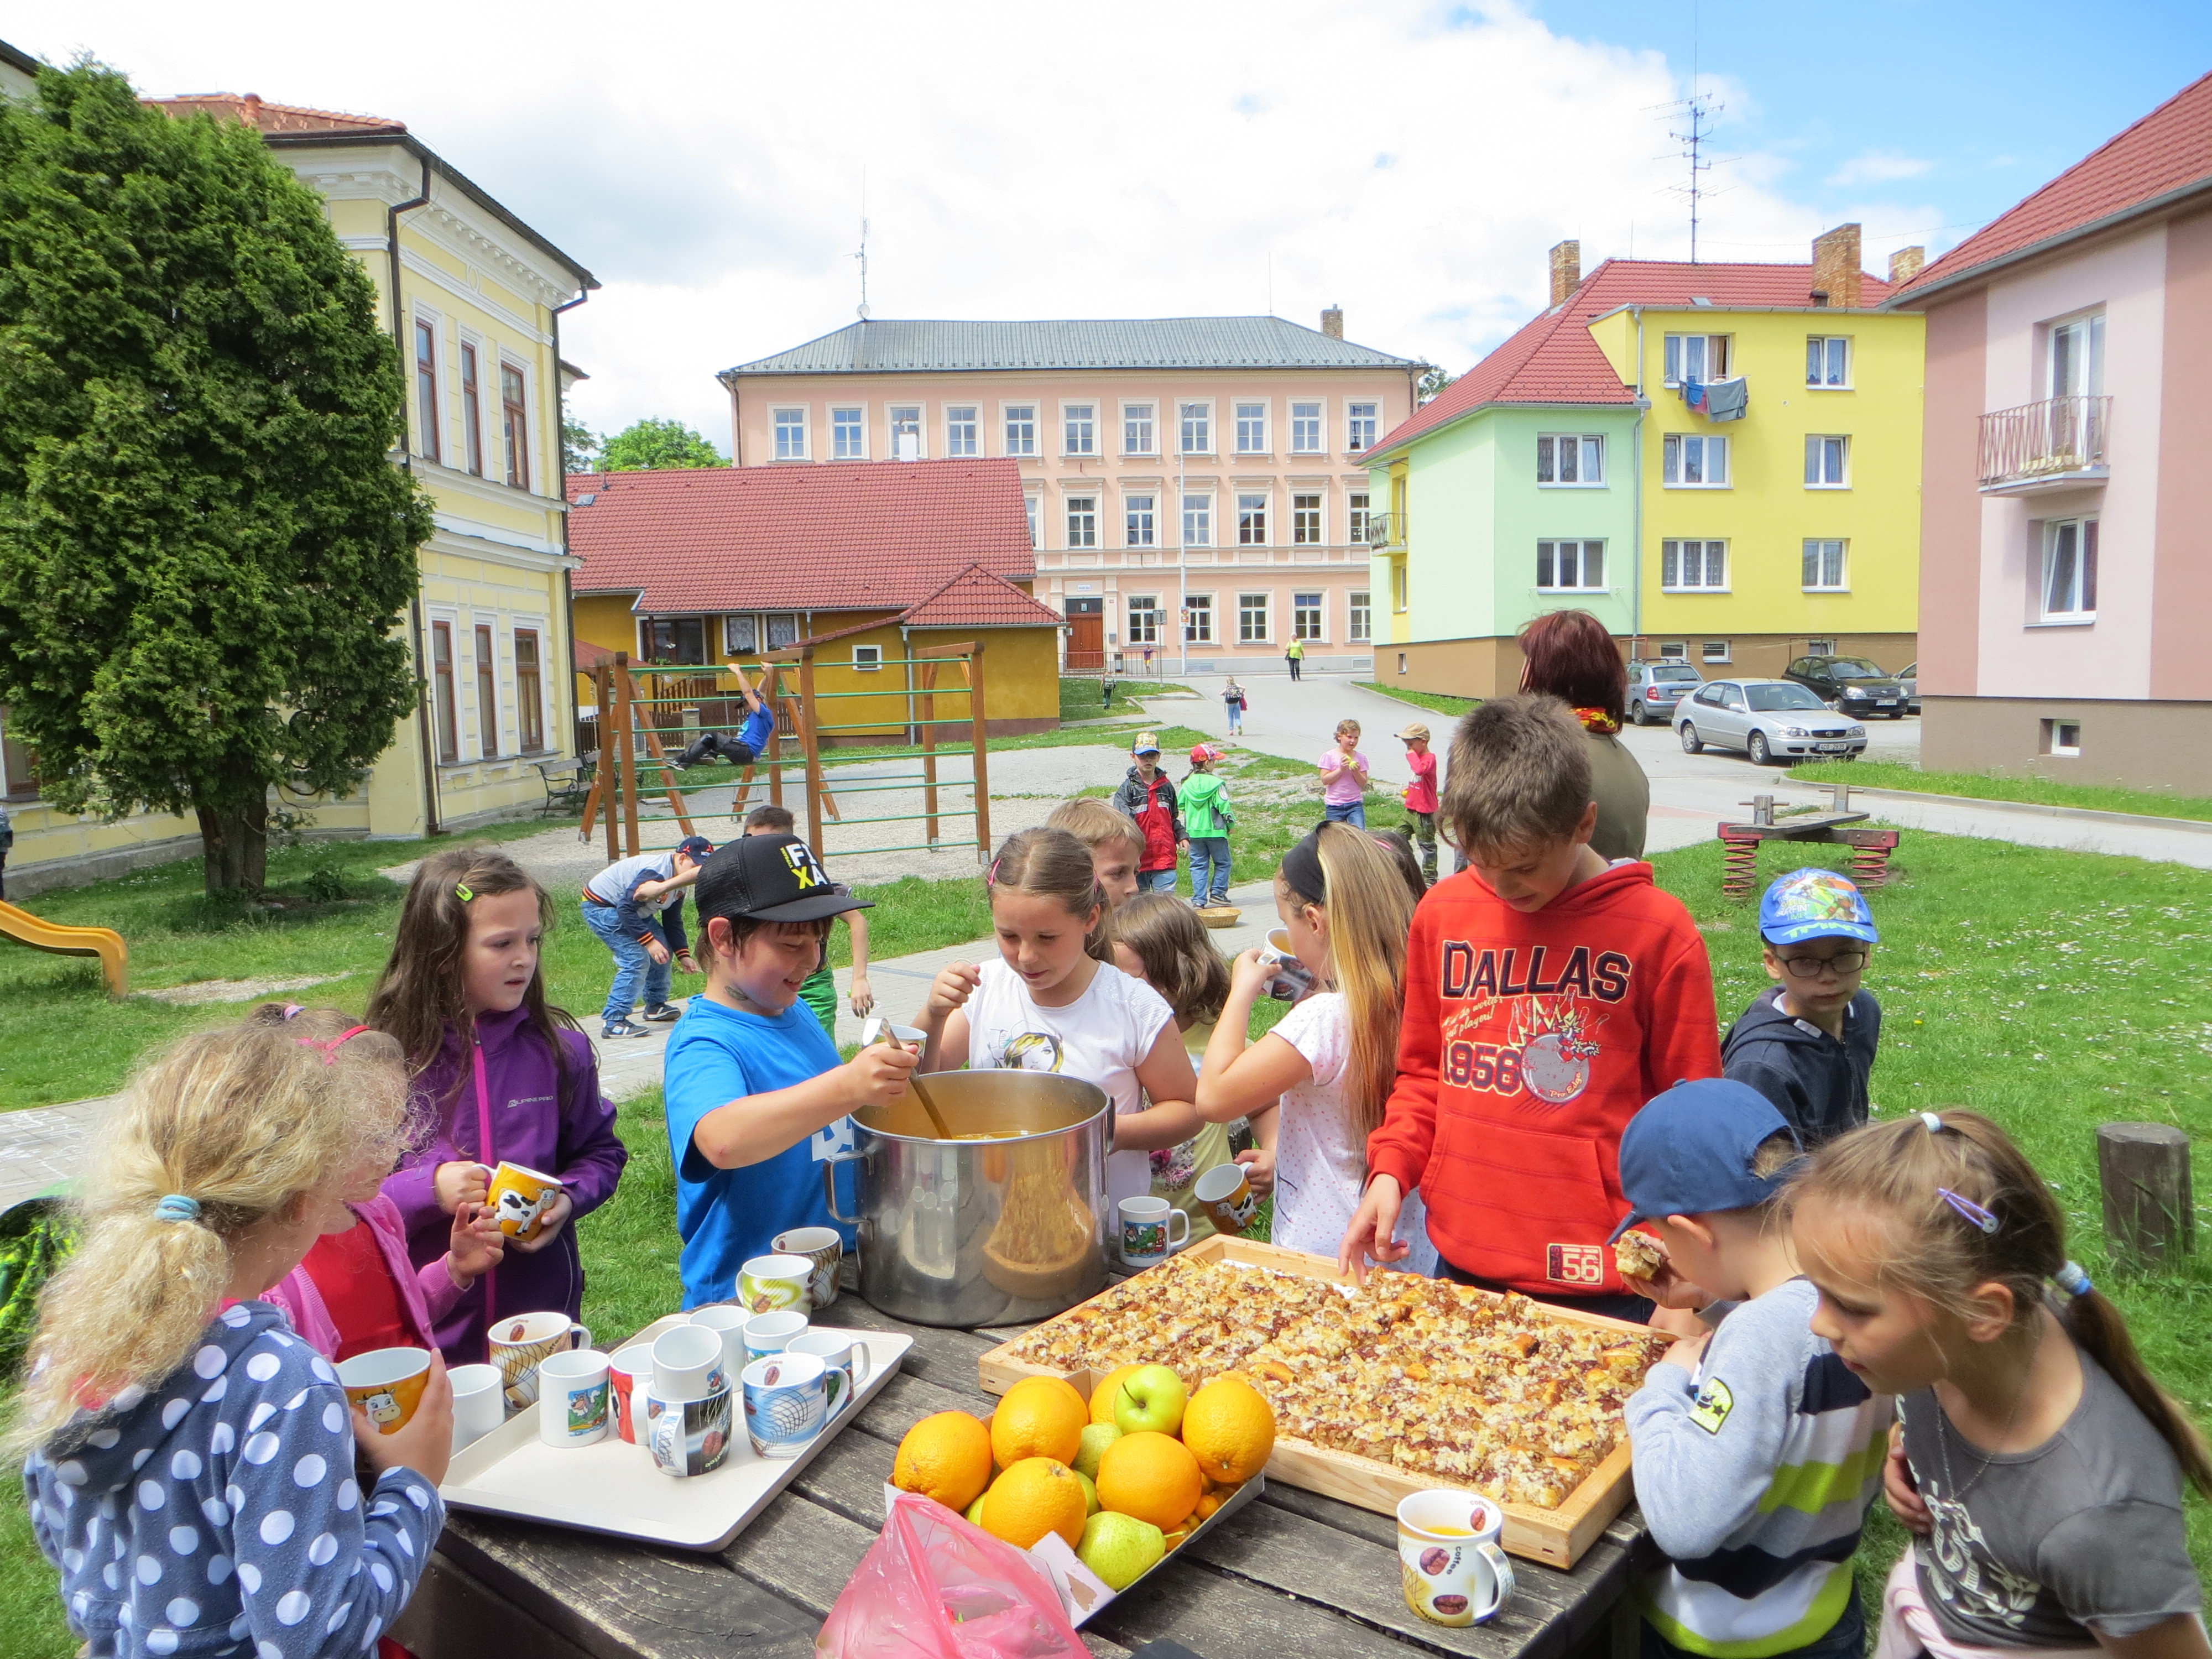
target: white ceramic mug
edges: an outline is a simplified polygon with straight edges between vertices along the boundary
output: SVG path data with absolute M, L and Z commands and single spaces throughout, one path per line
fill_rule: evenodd
M 783 1352 L 751 1363 L 742 1374 L 743 1408 L 747 1435 L 756 1455 L 768 1458 L 794 1457 L 821 1431 L 827 1419 L 827 1369 L 819 1356 Z
M 1273 970 L 1267 987 L 1267 994 L 1274 1000 L 1294 1002 L 1311 989 L 1315 982 L 1313 974 L 1296 955 L 1288 930 L 1278 927 L 1268 932 L 1265 946 L 1260 951 L 1259 961 Z
M 754 1314 L 791 1309 L 805 1314 L 811 1310 L 809 1286 L 815 1264 L 806 1257 L 773 1254 L 748 1259 L 742 1267 L 737 1284 L 736 1301 Z
M 1119 1206 L 1121 1222 L 1121 1255 L 1126 1266 L 1139 1269 L 1162 1262 L 1176 1248 L 1188 1243 L 1189 1216 L 1174 1207 L 1165 1200 L 1147 1195 L 1122 1200 Z M 1180 1237 L 1176 1231 L 1180 1223 Z
M 1449 1626 L 1468 1626 L 1493 1618 L 1515 1590 L 1514 1571 L 1498 1541 L 1504 1515 L 1494 1502 L 1478 1494 L 1436 1490 L 1411 1493 L 1396 1506 L 1402 1592 L 1409 1609 L 1427 1621 Z
M 665 1401 L 678 1402 L 700 1400 L 730 1386 L 731 1374 L 726 1369 L 722 1337 L 716 1332 L 702 1325 L 688 1324 L 670 1328 L 654 1340 L 652 1346 L 653 1395 Z
M 870 1376 L 870 1358 L 865 1338 L 849 1332 L 811 1329 L 799 1333 L 789 1341 L 785 1351 L 795 1354 L 811 1354 L 822 1359 L 827 1370 L 825 1401 L 827 1415 L 834 1417 L 854 1400 Z
M 637 1343 L 617 1352 L 609 1360 L 610 1404 L 613 1430 L 621 1440 L 640 1445 L 646 1444 L 645 1429 L 646 1400 L 653 1385 L 654 1370 L 650 1344 Z
M 581 1350 L 551 1353 L 539 1365 L 538 1434 L 543 1443 L 557 1448 L 575 1448 L 593 1444 L 605 1437 L 610 1425 L 610 1374 L 608 1356 L 595 1351 Z
M 835 1300 L 839 1291 L 838 1273 L 842 1251 L 842 1237 L 836 1229 L 823 1225 L 791 1229 L 775 1236 L 771 1242 L 774 1252 L 807 1259 L 814 1265 L 808 1281 L 808 1295 L 811 1310 L 819 1310 Z
M 748 1359 L 743 1338 L 744 1328 L 750 1316 L 741 1306 L 722 1304 L 699 1309 L 690 1315 L 690 1323 L 714 1331 L 723 1344 L 726 1370 L 733 1377 Z
M 741 1342 L 743 1357 L 735 1366 L 732 1375 L 750 1362 L 785 1350 L 810 1328 L 807 1316 L 793 1309 L 749 1316 L 743 1323 Z
M 591 1331 L 560 1312 L 546 1311 L 514 1316 L 503 1316 L 493 1322 L 488 1335 L 489 1357 L 506 1375 L 508 1407 L 511 1411 L 527 1406 L 538 1398 L 538 1366 L 545 1356 L 558 1350 L 592 1346 Z
M 684 1401 L 667 1401 L 656 1395 L 646 1395 L 644 1441 L 657 1468 L 673 1478 L 685 1478 L 707 1474 L 721 1466 L 727 1456 L 732 1437 L 732 1414 L 737 1390 L 723 1385 L 705 1396 Z
M 506 1416 L 503 1375 L 496 1365 L 479 1363 L 452 1367 L 447 1373 L 453 1393 L 453 1449 L 456 1452 L 502 1424 Z

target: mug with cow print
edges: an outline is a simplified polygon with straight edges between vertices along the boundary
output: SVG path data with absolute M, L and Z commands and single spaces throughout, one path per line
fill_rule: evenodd
M 536 1237 L 544 1213 L 563 1187 L 559 1179 L 504 1160 L 499 1164 L 489 1185 L 486 1201 L 505 1236 L 525 1242 Z

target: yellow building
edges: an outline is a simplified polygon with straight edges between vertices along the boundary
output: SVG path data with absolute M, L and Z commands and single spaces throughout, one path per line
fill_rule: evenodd
M 588 273 L 393 120 L 271 104 L 250 94 L 149 99 L 150 106 L 179 117 L 202 112 L 257 125 L 273 152 L 325 199 L 331 224 L 375 283 L 379 319 L 393 337 L 409 374 L 409 453 L 397 459 L 423 482 L 435 503 L 435 532 L 421 550 L 421 589 L 403 623 L 425 690 L 360 794 L 312 805 L 314 833 L 398 838 L 459 829 L 528 811 L 545 799 L 538 763 L 574 752 L 567 543 L 560 441 L 563 366 L 559 356 L 559 316 L 599 285 Z M 9 872 L 27 893 L 198 852 L 198 827 L 187 820 L 144 813 L 110 825 L 58 814 L 39 803 L 21 750 L 6 753 L 9 799 L 18 836 Z

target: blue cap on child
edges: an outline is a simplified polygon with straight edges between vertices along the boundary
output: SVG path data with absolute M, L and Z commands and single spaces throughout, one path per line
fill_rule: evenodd
M 1656 1217 L 1704 1214 L 1754 1207 L 1768 1200 L 1783 1183 L 1781 1176 L 1762 1177 L 1753 1172 L 1758 1147 L 1778 1132 L 1798 1137 L 1771 1102 L 1745 1083 L 1723 1078 L 1679 1083 L 1654 1098 L 1632 1117 L 1620 1141 L 1619 1170 L 1623 1193 L 1633 1207 L 1610 1236 L 1616 1240 L 1635 1224 Z
M 1832 870 L 1802 867 L 1777 878 L 1767 889 L 1759 905 L 1759 932 L 1767 944 L 1787 945 L 1818 938 L 1848 937 L 1875 944 L 1880 939 L 1864 896 L 1852 881 Z
M 714 842 L 702 836 L 693 835 L 685 836 L 677 845 L 674 850 L 687 854 L 696 862 L 702 862 L 714 851 Z

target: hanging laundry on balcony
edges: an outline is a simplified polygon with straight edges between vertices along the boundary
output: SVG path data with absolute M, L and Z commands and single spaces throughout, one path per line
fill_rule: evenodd
M 1686 377 L 1682 383 L 1681 392 L 1686 408 L 1690 410 L 1702 412 L 1706 409 L 1707 387 L 1696 379 Z
M 1692 407 L 1700 408 L 1709 421 L 1717 422 L 1740 420 L 1745 416 L 1747 402 L 1747 381 L 1746 377 L 1739 376 L 1732 379 L 1714 381 L 1699 386 L 1700 400 Z

